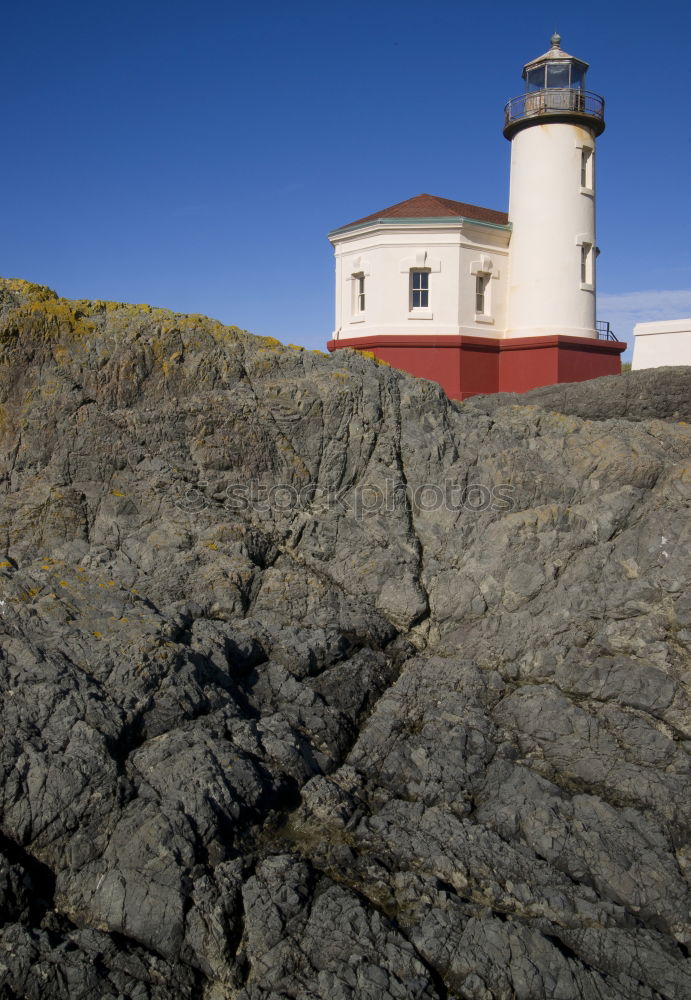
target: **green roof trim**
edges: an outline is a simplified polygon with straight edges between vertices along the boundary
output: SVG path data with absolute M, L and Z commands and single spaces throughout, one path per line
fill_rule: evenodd
M 412 224 L 420 225 L 459 223 L 467 222 L 478 226 L 508 231 L 513 228 L 510 222 L 505 224 L 489 222 L 472 218 L 468 216 L 437 216 L 435 217 L 414 217 L 408 218 L 384 217 L 351 224 L 332 230 L 327 235 L 327 239 L 332 236 L 367 227 L 383 225 L 408 225 Z

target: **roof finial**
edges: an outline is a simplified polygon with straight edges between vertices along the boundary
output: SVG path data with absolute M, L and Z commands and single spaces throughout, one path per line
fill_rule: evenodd
M 551 47 L 557 50 L 560 46 L 561 40 L 561 36 L 555 31 L 551 37 Z

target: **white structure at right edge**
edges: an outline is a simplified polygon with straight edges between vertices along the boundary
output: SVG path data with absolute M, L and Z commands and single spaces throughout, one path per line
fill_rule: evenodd
M 691 318 L 685 319 L 639 323 L 634 326 L 634 345 L 632 363 L 632 370 L 651 368 L 666 366 L 691 365 Z
M 525 65 L 523 72 L 527 92 L 507 103 L 504 134 L 511 142 L 511 161 L 509 219 L 512 226 L 509 265 L 508 310 L 505 336 L 511 338 L 557 335 L 597 339 L 596 321 L 595 140 L 604 130 L 604 100 L 599 96 L 585 91 L 587 64 L 560 49 L 561 36 L 554 34 L 550 51 Z

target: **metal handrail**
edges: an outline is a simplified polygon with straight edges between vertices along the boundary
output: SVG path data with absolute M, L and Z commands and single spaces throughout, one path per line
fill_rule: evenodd
M 618 342 L 618 339 L 611 329 L 609 321 L 596 321 L 595 325 L 598 335 L 598 339 Z
M 567 113 L 576 113 L 604 121 L 604 98 L 594 93 L 570 88 L 549 88 L 522 94 L 509 100 L 504 109 L 504 127 L 521 120 L 540 116 L 557 115 Z

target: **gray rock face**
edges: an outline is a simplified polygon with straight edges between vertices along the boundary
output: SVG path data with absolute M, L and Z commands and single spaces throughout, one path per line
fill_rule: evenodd
M 642 370 L 627 373 L 625 377 L 611 376 L 570 385 L 564 384 L 544 387 L 521 394 L 506 393 L 474 397 L 468 401 L 469 405 L 489 413 L 508 404 L 539 407 L 592 420 L 619 418 L 636 421 L 660 418 L 677 421 L 689 421 L 691 417 L 691 397 L 688 384 L 688 367 L 680 366 L 654 370 Z
M 290 348 L 199 317 L 109 303 L 66 302 L 40 286 L 0 281 L 0 627 L 0 997 L 247 1000 L 510 1000 L 688 998 L 689 647 L 690 370 L 666 369 L 455 404 L 437 388 L 345 350 L 332 357 Z

